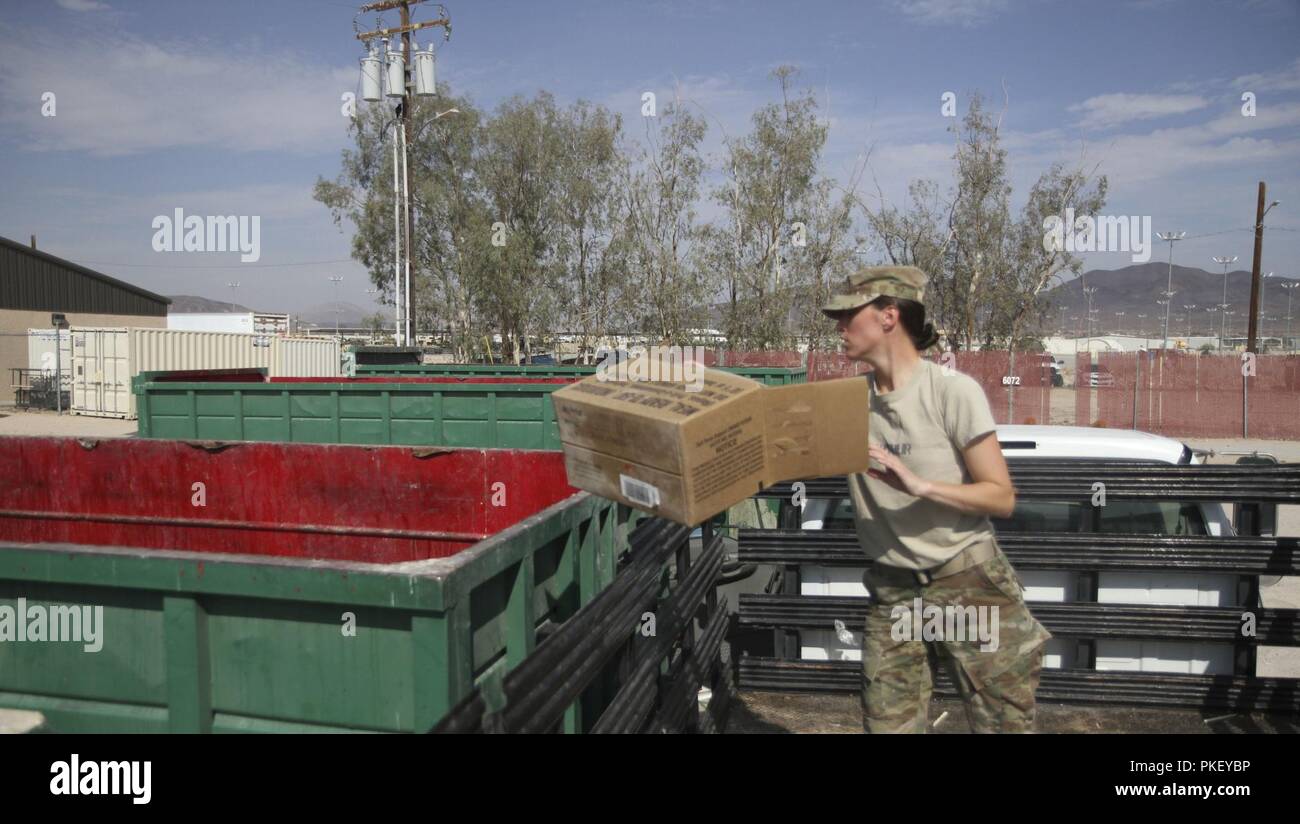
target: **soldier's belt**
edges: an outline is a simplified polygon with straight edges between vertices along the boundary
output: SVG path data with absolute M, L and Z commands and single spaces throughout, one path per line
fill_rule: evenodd
M 935 580 L 952 576 L 995 558 L 1000 551 L 995 539 L 990 538 L 978 542 L 965 549 L 949 561 L 935 568 L 927 570 L 912 570 L 876 563 L 869 569 L 873 573 L 894 576 L 905 576 L 914 580 L 917 585 L 924 586 Z

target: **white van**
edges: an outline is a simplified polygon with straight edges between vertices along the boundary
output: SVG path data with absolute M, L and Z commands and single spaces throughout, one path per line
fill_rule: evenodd
M 1200 464 L 1206 456 L 1176 440 L 1141 432 L 1081 427 L 998 425 L 996 435 L 1008 459 L 1076 459 L 1148 461 L 1169 464 Z M 1230 574 L 1166 572 L 1102 572 L 1098 574 L 1097 602 L 1117 604 L 1196 606 L 1232 606 L 1237 598 L 1237 577 Z M 1192 674 L 1233 674 L 1233 648 L 1225 643 L 1123 640 L 1096 640 L 1095 669 Z M 1099 532 L 1183 535 L 1235 535 L 1226 508 L 1219 504 L 1183 504 L 1160 501 L 1111 501 L 1100 511 Z M 1078 532 L 1085 504 L 1022 499 L 1010 519 L 993 521 L 999 532 Z M 802 595 L 867 596 L 862 580 L 863 568 L 801 566 Z M 861 633 L 850 627 L 843 634 L 832 630 L 801 630 L 801 658 L 811 660 L 860 660 Z M 1061 602 L 1075 601 L 1077 572 L 1040 570 L 1019 570 L 1028 602 Z M 851 502 L 821 499 L 806 502 L 802 522 L 803 529 L 853 528 Z M 1072 639 L 1053 639 L 1047 646 L 1045 668 L 1074 667 L 1076 646 Z

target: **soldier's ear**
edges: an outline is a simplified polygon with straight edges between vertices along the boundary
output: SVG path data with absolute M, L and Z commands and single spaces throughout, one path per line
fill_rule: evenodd
M 886 331 L 890 331 L 900 323 L 899 312 L 896 305 L 891 305 L 878 308 L 881 318 L 881 322 Z

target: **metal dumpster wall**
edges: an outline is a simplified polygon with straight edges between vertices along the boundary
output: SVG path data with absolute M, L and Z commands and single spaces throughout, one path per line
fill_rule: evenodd
M 416 731 L 428 729 L 485 674 L 515 667 L 536 645 L 536 627 L 547 620 L 562 621 L 609 584 L 637 512 L 580 492 L 453 556 L 392 565 L 148 549 L 0 541 L 0 606 L 11 609 L 68 605 L 102 606 L 101 648 L 91 653 L 83 643 L 27 640 L 0 644 L 0 707 L 40 710 L 56 732 Z M 46 477 L 31 482 L 57 482 L 53 466 Z
M 245 383 L 200 383 L 141 381 L 136 384 L 140 437 L 156 437 L 334 443 L 422 445 L 531 449 L 559 449 L 561 444 L 549 394 L 565 383 L 489 384 L 339 382 Z

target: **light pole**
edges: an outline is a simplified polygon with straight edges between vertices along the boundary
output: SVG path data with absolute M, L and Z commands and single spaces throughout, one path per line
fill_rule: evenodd
M 1083 291 L 1087 299 L 1087 343 L 1086 347 L 1090 352 L 1090 346 L 1092 334 L 1093 311 L 1093 296 L 1097 290 L 1096 287 L 1088 287 L 1084 286 Z
M 1264 302 L 1266 294 L 1268 279 L 1274 277 L 1274 272 L 1271 271 L 1263 276 L 1259 296 L 1259 310 L 1258 314 L 1259 320 L 1259 324 L 1258 329 L 1260 337 L 1266 339 L 1264 328 L 1265 313 Z M 1266 350 L 1267 348 L 1266 343 L 1260 345 Z
M 1116 321 L 1117 335 L 1123 335 L 1123 318 L 1126 313 L 1123 311 L 1115 311 L 1114 314 L 1117 319 Z
M 1219 351 L 1222 352 L 1223 337 L 1226 330 L 1226 317 L 1222 314 L 1230 304 L 1226 300 L 1227 276 L 1227 267 L 1238 260 L 1237 256 L 1228 257 L 1223 256 L 1211 258 L 1217 263 L 1223 265 L 1224 269 L 1223 292 L 1222 303 L 1220 304 L 1221 314 L 1221 330 L 1219 342 Z
M 339 336 L 339 318 L 340 306 L 337 300 L 337 290 L 336 293 L 336 305 L 335 312 L 336 316 L 335 333 L 337 339 Z M 343 276 L 330 276 L 328 279 L 337 286 L 341 286 L 343 280 Z
M 1186 304 L 1182 306 L 1185 310 L 1188 324 L 1187 336 L 1190 341 L 1192 331 L 1191 320 L 1191 312 L 1198 306 L 1194 304 Z
M 240 282 L 229 282 L 226 284 L 232 291 L 232 304 L 235 304 L 235 290 L 241 285 Z
M 1287 296 L 1287 313 L 1286 317 L 1287 323 L 1286 330 L 1286 337 L 1289 341 L 1291 337 L 1291 318 L 1292 320 L 1291 306 L 1292 294 L 1295 289 L 1300 286 L 1300 281 L 1291 281 L 1280 285 L 1286 290 Z M 1284 351 L 1287 346 L 1284 340 Z
M 1169 257 L 1167 287 L 1163 294 L 1166 299 L 1164 303 L 1166 308 L 1164 326 L 1164 341 L 1163 348 L 1168 348 L 1169 322 L 1169 308 L 1171 299 L 1174 294 L 1172 287 L 1172 256 L 1174 243 L 1185 238 L 1186 232 L 1170 232 L 1168 233 L 1158 233 L 1157 237 L 1161 240 L 1169 243 Z

